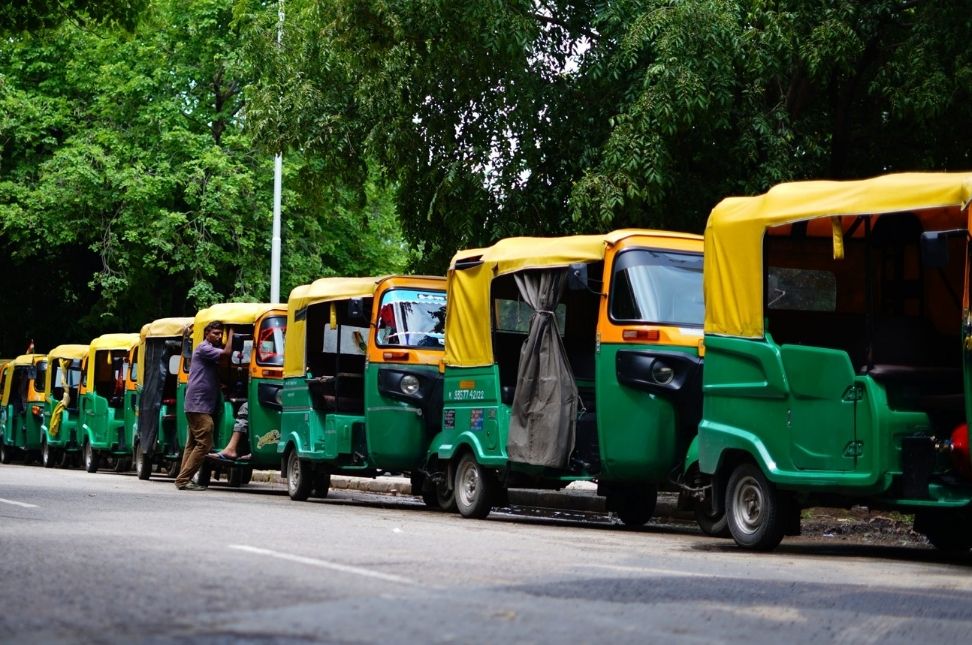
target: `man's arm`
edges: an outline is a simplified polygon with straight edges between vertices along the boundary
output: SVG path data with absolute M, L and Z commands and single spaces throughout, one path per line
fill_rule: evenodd
M 222 352 L 223 356 L 229 355 L 232 350 L 233 340 L 233 329 L 229 327 L 227 334 L 226 340 L 223 347 Z

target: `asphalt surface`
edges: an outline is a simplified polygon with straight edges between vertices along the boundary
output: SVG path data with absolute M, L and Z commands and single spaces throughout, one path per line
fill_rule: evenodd
M 139 481 L 135 476 L 5 465 L 0 468 L 0 642 L 171 643 L 350 643 L 467 642 L 565 643 L 728 642 L 965 643 L 972 632 L 972 558 L 949 561 L 930 549 L 821 544 L 796 538 L 771 554 L 744 553 L 727 541 L 704 538 L 690 524 L 654 523 L 636 532 L 583 514 L 537 517 L 497 513 L 480 522 L 428 510 L 415 498 L 335 489 L 327 500 L 293 503 L 278 482 L 259 482 L 239 490 L 215 486 L 204 492 L 179 492 L 167 478 Z

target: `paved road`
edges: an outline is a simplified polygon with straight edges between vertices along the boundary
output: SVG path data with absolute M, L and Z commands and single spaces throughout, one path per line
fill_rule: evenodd
M 168 480 L 138 481 L 134 476 L 4 465 L 0 470 L 0 642 L 189 643 L 408 643 L 412 642 L 551 643 L 738 642 L 963 643 L 972 631 L 972 559 L 948 563 L 931 550 L 822 545 L 796 540 L 771 555 L 743 554 L 728 542 L 704 538 L 690 526 L 654 525 L 635 532 L 608 525 L 496 514 L 481 522 L 427 511 L 413 498 L 395 498 L 338 490 L 326 501 L 292 503 L 279 485 L 257 484 L 242 490 L 213 488 L 203 493 L 178 492 Z

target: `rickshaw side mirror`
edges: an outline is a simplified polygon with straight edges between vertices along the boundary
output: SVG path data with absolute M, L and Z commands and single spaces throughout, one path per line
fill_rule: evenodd
M 355 326 L 367 326 L 369 323 L 368 316 L 368 312 L 365 313 L 364 300 L 360 298 L 350 298 L 347 303 L 347 308 L 348 324 Z
M 574 291 L 580 291 L 589 290 L 588 271 L 588 267 L 586 263 L 572 263 L 568 269 L 568 289 Z

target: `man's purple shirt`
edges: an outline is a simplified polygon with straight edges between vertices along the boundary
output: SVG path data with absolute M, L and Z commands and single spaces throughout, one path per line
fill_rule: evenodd
M 187 388 L 185 398 L 185 412 L 211 414 L 215 413 L 219 392 L 219 385 L 217 371 L 218 363 L 223 351 L 211 344 L 207 339 L 197 346 L 192 355 Z

